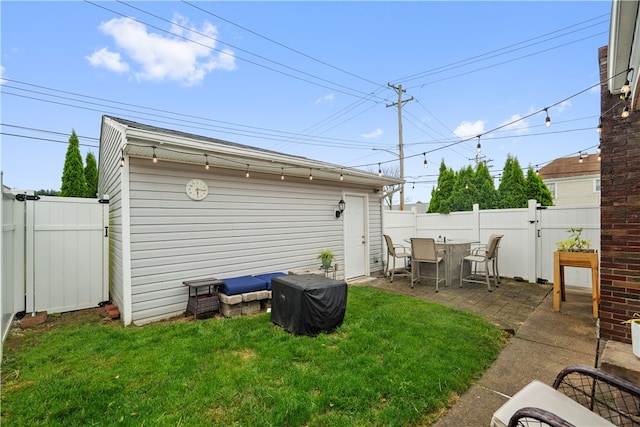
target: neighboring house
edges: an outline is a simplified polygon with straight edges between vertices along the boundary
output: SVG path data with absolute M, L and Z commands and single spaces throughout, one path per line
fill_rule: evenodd
M 600 164 L 599 155 L 595 153 L 587 155 L 583 154 L 581 163 L 580 156 L 559 158 L 539 169 L 539 175 L 552 194 L 554 206 L 600 206 Z
M 429 207 L 429 203 L 424 203 L 419 201 L 415 203 L 405 203 L 404 207 L 404 211 L 411 211 L 415 210 L 416 213 L 422 214 L 426 213 Z M 384 207 L 386 211 L 387 210 L 399 211 L 399 205 L 393 205 L 391 210 L 386 202 Z
M 110 196 L 110 297 L 118 306 L 125 324 L 142 324 L 182 314 L 186 310 L 188 290 L 183 284 L 185 280 L 210 277 L 225 278 L 320 266 L 317 256 L 322 249 L 332 249 L 339 265 L 338 277 L 347 279 L 374 274 L 382 270 L 382 187 L 399 183 L 397 179 L 300 157 L 138 123 L 105 115 L 102 120 L 99 160 L 99 194 Z M 343 199 L 346 203 L 345 211 L 337 218 L 338 204 Z
M 640 28 L 640 1 L 614 0 L 612 4 L 609 45 L 599 49 L 602 130 L 601 137 L 602 158 L 601 165 L 601 237 L 600 270 L 601 297 L 600 304 L 600 335 L 603 339 L 631 343 L 630 325 L 621 322 L 632 317 L 634 313 L 640 312 L 640 258 L 638 250 L 640 246 L 640 115 L 639 107 L 640 97 L 640 40 L 637 33 Z M 629 99 L 621 100 L 621 90 L 626 80 L 630 83 Z M 630 112 L 626 118 L 621 115 L 625 106 Z

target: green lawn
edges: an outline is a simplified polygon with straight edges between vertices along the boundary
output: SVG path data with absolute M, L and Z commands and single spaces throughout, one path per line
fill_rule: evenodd
M 494 361 L 505 342 L 504 333 L 475 315 L 431 303 L 366 287 L 349 287 L 347 310 L 343 325 L 335 332 L 314 337 L 293 336 L 271 323 L 269 314 L 230 319 L 169 322 L 125 328 L 115 322 L 109 324 L 96 319 L 77 324 L 64 321 L 66 313 L 40 327 L 11 334 L 5 343 L 2 376 L 1 424 L 9 426 L 38 425 L 59 426 L 119 425 L 146 426 L 311 426 L 428 425 Z

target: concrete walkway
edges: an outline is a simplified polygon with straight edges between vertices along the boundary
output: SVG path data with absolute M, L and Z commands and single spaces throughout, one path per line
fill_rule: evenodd
M 552 285 L 533 284 L 504 279 L 498 289 L 490 293 L 483 285 L 465 284 L 462 289 L 457 286 L 440 288 L 440 292 L 436 293 L 433 284 L 417 284 L 411 290 L 409 278 L 396 276 L 392 284 L 385 278 L 375 278 L 362 284 L 454 307 L 477 314 L 499 327 L 514 334 L 491 368 L 435 423 L 434 427 L 489 426 L 493 413 L 515 393 L 534 379 L 551 385 L 559 371 L 569 365 L 580 364 L 595 366 L 597 346 L 601 352 L 605 342 L 597 344 L 596 331 L 596 320 L 592 317 L 591 294 L 589 289 L 567 287 L 565 299 L 560 312 L 554 312 L 552 306 Z

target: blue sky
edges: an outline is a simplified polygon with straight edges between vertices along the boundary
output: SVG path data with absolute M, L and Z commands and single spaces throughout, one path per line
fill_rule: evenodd
M 98 156 L 101 116 L 107 114 L 150 124 L 377 172 L 379 162 L 384 170 L 397 169 L 398 127 L 395 90 L 387 85 L 403 86 L 403 115 L 403 135 L 405 154 L 406 202 L 428 201 L 442 160 L 455 170 L 475 163 L 477 142 L 481 143 L 480 159 L 487 160 L 492 173 L 498 177 L 508 155 L 516 156 L 522 166 L 541 167 L 555 158 L 596 151 L 598 136 L 595 130 L 600 112 L 598 48 L 608 44 L 611 1 L 469 2 L 147 2 L 1 2 L 1 164 L 5 186 L 29 190 L 59 189 L 68 138 L 74 128 L 79 137 L 84 158 L 89 150 Z M 546 107 L 553 125 L 544 127 Z

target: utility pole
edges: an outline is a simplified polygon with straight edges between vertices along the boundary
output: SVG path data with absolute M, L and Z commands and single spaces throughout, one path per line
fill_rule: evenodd
M 402 93 L 407 91 L 402 89 L 402 85 L 395 86 L 388 82 L 388 86 L 397 91 L 398 95 L 398 99 L 397 103 L 388 104 L 387 107 L 397 106 L 398 112 L 398 121 L 399 143 L 400 178 L 401 182 L 400 187 L 400 211 L 404 211 L 404 163 L 403 142 L 402 119 L 402 105 L 414 99 L 413 97 L 403 101 L 402 98 Z

